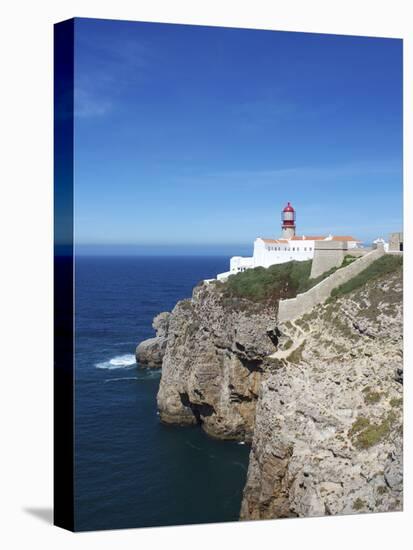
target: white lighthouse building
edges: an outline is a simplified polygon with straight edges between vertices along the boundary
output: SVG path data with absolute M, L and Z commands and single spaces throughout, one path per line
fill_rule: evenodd
M 253 268 L 261 266 L 266 268 L 272 265 L 288 262 L 293 260 L 298 261 L 303 261 L 313 259 L 315 244 L 316 241 L 340 241 L 346 243 L 346 249 L 358 248 L 360 241 L 351 236 L 318 236 L 296 235 L 296 213 L 289 201 L 281 213 L 281 236 L 278 238 L 267 238 L 259 237 L 254 240 L 253 257 L 245 257 L 235 256 L 230 259 L 230 270 L 217 275 L 217 280 L 224 280 L 231 275 Z

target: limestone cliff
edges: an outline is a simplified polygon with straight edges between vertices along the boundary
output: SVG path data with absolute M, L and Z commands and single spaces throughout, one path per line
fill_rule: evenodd
M 363 288 L 326 305 L 320 306 L 299 320 L 278 327 L 282 335 L 278 351 L 273 356 L 273 367 L 261 384 L 248 474 L 241 511 L 241 519 L 251 519 L 293 516 L 313 516 L 371 511 L 401 510 L 402 504 L 402 279 L 400 270 L 396 273 L 368 282 Z
M 223 283 L 202 283 L 195 288 L 191 299 L 179 302 L 167 318 L 162 344 L 156 346 L 155 357 L 161 356 L 162 373 L 158 397 L 158 407 L 163 423 L 198 424 L 211 436 L 252 442 L 250 460 L 240 517 L 246 519 L 310 516 L 375 511 L 400 510 L 402 505 L 402 272 L 401 267 L 388 274 L 374 277 L 357 290 L 343 295 L 315 308 L 301 318 L 284 323 L 277 323 L 277 302 L 257 302 L 226 293 Z
M 252 303 L 246 300 L 232 298 L 224 295 L 217 288 L 220 284 L 203 283 L 195 288 L 192 299 L 179 302 L 172 312 L 169 323 L 168 340 L 162 366 L 162 374 L 158 396 L 158 404 L 161 420 L 168 423 L 189 424 L 198 422 L 207 433 L 215 437 L 251 441 L 254 427 L 255 408 L 266 357 L 276 350 L 276 309 Z

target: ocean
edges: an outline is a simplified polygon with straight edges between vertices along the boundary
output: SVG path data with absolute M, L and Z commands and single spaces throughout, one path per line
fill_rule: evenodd
M 190 297 L 193 288 L 201 279 L 210 278 L 227 269 L 229 259 L 225 257 L 78 257 L 75 262 L 75 325 L 76 329 L 75 380 L 75 530 L 93 530 L 232 521 L 238 519 L 248 463 L 249 447 L 238 443 L 211 439 L 198 427 L 178 427 L 162 425 L 157 414 L 156 399 L 160 376 L 160 370 L 143 370 L 135 362 L 134 351 L 137 343 L 155 334 L 151 326 L 153 316 L 162 311 L 170 311 L 178 300 Z

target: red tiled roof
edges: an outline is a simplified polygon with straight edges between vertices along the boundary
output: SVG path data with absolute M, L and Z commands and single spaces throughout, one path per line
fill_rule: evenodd
M 350 241 L 361 242 L 361 241 L 351 236 L 333 236 L 330 238 L 323 236 L 301 236 L 295 235 L 289 240 L 298 241 L 318 241 L 322 240 L 345 241 Z M 266 243 L 271 244 L 277 244 L 281 243 L 282 244 L 290 242 L 288 239 L 275 239 L 259 237 Z
M 332 236 L 332 238 L 328 238 L 324 236 L 299 236 L 295 235 L 291 240 L 323 240 L 344 241 L 349 241 L 362 242 L 357 239 L 351 236 Z
M 298 236 L 296 235 L 292 237 L 291 240 L 323 240 L 327 237 L 323 236 Z
M 352 241 L 361 242 L 361 241 L 351 236 L 333 236 L 332 240 L 337 241 Z
M 264 238 L 260 238 L 266 243 L 274 244 L 283 243 L 287 243 L 288 241 L 289 240 L 283 239 L 276 239 Z

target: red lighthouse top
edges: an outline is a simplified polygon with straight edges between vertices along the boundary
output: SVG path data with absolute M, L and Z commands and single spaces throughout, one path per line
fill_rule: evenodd
M 295 212 L 295 211 L 291 204 L 290 203 L 289 201 L 283 210 L 283 212 Z
M 290 227 L 295 227 L 295 211 L 289 201 L 281 213 L 282 228 Z

